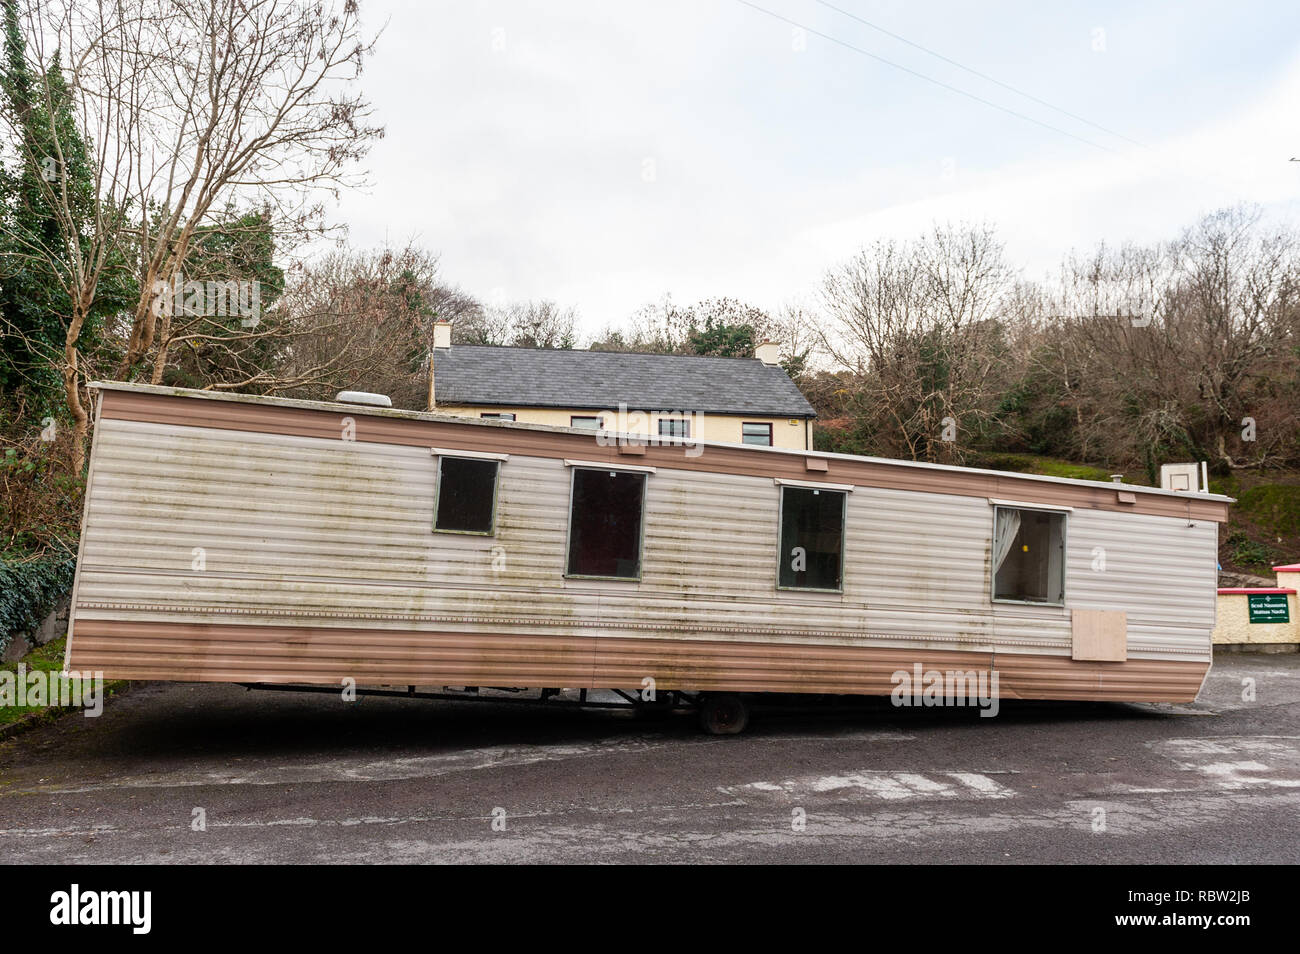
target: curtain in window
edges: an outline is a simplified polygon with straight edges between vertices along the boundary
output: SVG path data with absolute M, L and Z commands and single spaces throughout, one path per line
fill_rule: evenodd
M 1021 523 L 1021 515 L 1019 511 L 1011 509 L 1000 508 L 996 511 L 994 550 L 994 557 L 993 573 L 998 572 L 1008 556 Z

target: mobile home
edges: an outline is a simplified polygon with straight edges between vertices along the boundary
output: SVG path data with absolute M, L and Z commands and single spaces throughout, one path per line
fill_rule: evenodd
M 640 690 L 647 685 L 708 706 L 724 732 L 744 717 L 731 708 L 752 693 L 891 694 L 898 671 L 932 669 L 997 674 L 1000 698 L 1179 702 L 1194 700 L 1210 666 L 1215 607 L 1217 532 L 1231 500 L 1221 496 L 768 447 L 619 437 L 611 433 L 402 411 L 358 404 L 313 402 L 112 383 L 96 385 L 96 418 L 66 666 L 116 679 L 217 681 L 260 685 L 559 688 Z

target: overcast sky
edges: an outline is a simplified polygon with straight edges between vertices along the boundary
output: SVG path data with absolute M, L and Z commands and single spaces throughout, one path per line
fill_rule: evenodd
M 677 303 L 728 295 L 770 308 L 813 299 L 825 269 L 877 237 L 912 237 L 937 222 L 986 221 L 996 224 L 1013 262 L 1039 278 L 1073 247 L 1171 237 L 1206 211 L 1245 200 L 1300 225 L 1300 137 L 1300 2 L 1104 2 L 1084 3 L 833 0 L 838 8 L 1089 122 L 1084 122 L 966 71 L 811 0 L 699 0 L 695 2 L 371 2 L 362 6 L 371 29 L 384 29 L 362 84 L 388 134 L 367 159 L 371 186 L 343 197 L 338 213 L 356 246 L 413 240 L 441 254 L 445 279 L 488 301 L 545 297 L 578 308 L 585 333 L 625 321 L 636 308 L 670 293 Z M 898 64 L 892 67 L 826 37 Z M 963 91 L 955 93 L 898 66 Z

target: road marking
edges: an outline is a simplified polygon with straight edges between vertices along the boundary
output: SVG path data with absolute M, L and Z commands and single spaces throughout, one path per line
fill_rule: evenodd
M 283 764 L 239 768 L 199 769 L 118 775 L 95 783 L 36 785 L 19 791 L 82 793 L 125 788 L 176 788 L 221 785 L 270 785 L 327 782 L 383 782 L 437 777 L 450 774 L 524 766 L 541 763 L 584 759 L 612 755 L 640 755 L 672 746 L 708 745 L 735 747 L 736 740 L 707 737 L 672 737 L 659 734 L 609 738 L 591 743 L 484 747 L 426 755 L 373 759 L 352 754 L 317 762 L 289 761 Z M 823 736 L 757 736 L 740 740 L 740 744 L 814 742 L 838 744 L 913 741 L 915 736 L 889 731 L 865 731 L 829 732 Z
M 1197 773 L 1214 787 L 1226 790 L 1239 790 L 1251 787 L 1300 788 L 1300 736 L 1230 736 L 1174 739 L 1148 743 L 1152 749 L 1175 763 L 1183 771 Z
M 802 845 L 867 852 L 932 845 L 950 849 L 955 839 L 977 840 L 1039 832 L 1049 842 L 1067 831 L 1101 838 L 1090 830 L 1097 798 L 1037 806 L 1023 802 L 954 800 L 877 803 L 859 800 L 809 810 L 807 830 L 792 832 L 787 805 L 777 812 L 751 795 L 748 799 L 595 810 L 579 805 L 512 813 L 508 831 L 489 834 L 486 814 L 415 814 L 401 816 L 295 817 L 210 821 L 207 835 L 192 834 L 186 819 L 167 825 L 131 809 L 122 824 L 0 830 L 0 862 L 124 860 L 154 863 L 266 862 L 292 860 L 336 861 L 348 843 L 390 861 L 519 862 L 602 860 L 623 864 L 631 854 L 671 858 L 688 849 L 693 860 L 744 860 L 752 851 Z M 1199 826 L 1220 823 L 1242 803 L 1235 796 L 1217 789 L 1141 802 L 1107 799 L 1107 838 L 1196 831 Z M 1300 806 L 1300 792 L 1273 790 L 1256 794 L 1252 806 L 1294 813 Z M 342 831 L 370 829 L 364 841 L 342 842 Z
M 719 787 L 719 791 L 730 794 L 778 794 L 789 797 L 804 797 L 829 793 L 852 794 L 893 801 L 922 798 L 1009 798 L 1016 793 L 983 773 L 961 772 L 918 773 L 865 770 L 849 774 L 800 777 L 779 782 L 759 781 L 736 786 Z
M 490 822 L 495 817 L 490 814 L 460 813 L 417 813 L 407 815 L 346 817 L 337 819 L 302 816 L 276 819 L 237 821 L 210 820 L 205 831 L 297 827 L 333 827 L 396 826 L 414 824 Z M 687 802 L 677 804 L 611 808 L 582 806 L 548 810 L 515 811 L 508 814 L 510 822 L 559 820 L 582 816 L 595 816 L 598 820 L 605 816 L 662 816 L 684 811 L 714 812 L 720 809 L 744 807 L 745 803 L 737 798 L 723 801 Z M 0 829 L 0 837 L 31 838 L 138 834 L 153 831 L 185 832 L 189 830 L 189 819 L 187 815 L 179 823 L 152 825 L 106 825 Z
M 343 756 L 329 761 L 252 767 L 245 770 L 186 770 L 119 776 L 89 785 L 40 785 L 28 790 L 63 793 L 82 793 L 122 788 L 166 788 L 220 785 L 272 785 L 323 782 L 379 782 L 435 777 L 450 774 L 620 754 L 638 754 L 659 749 L 676 741 L 660 736 L 643 736 L 634 738 L 617 738 L 596 743 L 476 748 L 424 756 L 395 757 L 380 759 L 357 759 Z

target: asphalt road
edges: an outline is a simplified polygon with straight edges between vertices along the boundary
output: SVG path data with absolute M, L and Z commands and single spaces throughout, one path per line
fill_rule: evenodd
M 690 718 L 638 719 L 626 714 L 380 699 L 347 704 L 331 696 L 252 692 L 228 685 L 146 684 L 110 701 L 98 720 L 71 715 L 0 745 L 0 862 L 144 862 L 654 862 L 1295 863 L 1300 860 L 1300 656 L 1220 656 L 1198 702 L 1189 706 L 1004 702 L 998 718 L 979 718 L 973 710 L 893 709 L 884 703 L 863 711 L 761 716 L 739 737 L 702 736 Z M 1242 700 L 1246 679 L 1254 680 L 1254 701 Z

